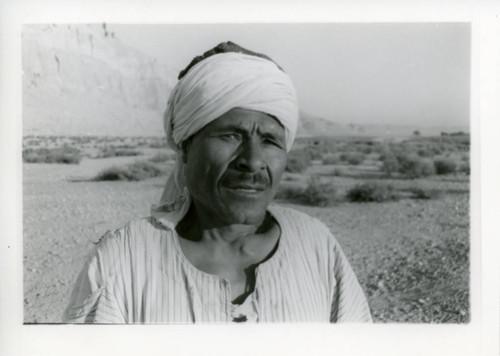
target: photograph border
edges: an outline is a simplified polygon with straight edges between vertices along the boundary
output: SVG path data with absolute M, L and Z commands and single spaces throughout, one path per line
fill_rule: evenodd
M 366 2 L 361 15 L 359 4 L 333 4 L 289 2 L 244 2 L 236 7 L 223 2 L 208 6 L 204 3 L 154 2 L 150 4 L 128 1 L 117 3 L 75 2 L 65 8 L 64 2 L 7 1 L 0 5 L 0 71 L 1 164 L 3 173 L 0 182 L 2 201 L 0 221 L 2 241 L 0 260 L 0 354 L 30 355 L 65 354 L 70 350 L 75 355 L 110 353 L 187 354 L 206 354 L 207 349 L 219 354 L 239 353 L 244 354 L 385 354 L 487 355 L 498 353 L 499 292 L 498 283 L 498 240 L 493 229 L 498 213 L 495 202 L 499 197 L 498 179 L 497 142 L 499 104 L 495 102 L 499 94 L 498 73 L 499 53 L 498 36 L 500 32 L 499 11 L 491 2 L 476 2 L 475 7 L 457 2 L 442 3 L 438 6 L 414 1 L 403 7 L 395 2 Z M 226 326 L 222 325 L 178 326 L 165 325 L 125 326 L 23 325 L 22 287 L 22 187 L 21 140 L 22 136 L 21 103 L 21 24 L 38 23 L 78 23 L 95 22 L 118 23 L 172 23 L 257 22 L 472 22 L 471 125 L 471 322 L 467 325 L 409 325 L 405 324 L 345 325 L 325 325 L 319 324 Z

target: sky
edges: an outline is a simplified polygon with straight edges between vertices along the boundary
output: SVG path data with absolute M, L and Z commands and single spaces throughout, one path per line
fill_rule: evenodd
M 200 24 L 178 25 L 121 25 L 113 24 L 107 26 L 122 42 L 156 58 L 172 68 L 177 72 L 184 68 L 194 56 L 201 54 L 221 42 L 229 40 L 254 51 L 264 53 L 274 59 L 290 76 L 296 87 L 301 109 L 311 115 L 342 123 L 435 126 L 469 126 L 470 110 L 470 25 L 466 23 L 373 23 L 355 24 L 351 23 L 315 24 Z

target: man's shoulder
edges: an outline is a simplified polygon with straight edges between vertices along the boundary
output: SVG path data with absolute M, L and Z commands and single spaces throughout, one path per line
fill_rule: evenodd
M 98 249 L 109 248 L 114 246 L 126 244 L 136 244 L 139 242 L 145 242 L 154 238 L 159 235 L 164 228 L 158 224 L 154 218 L 150 217 L 145 217 L 136 219 L 130 221 L 121 227 L 114 230 L 107 230 L 96 243 Z
M 315 236 L 319 232 L 330 235 L 328 227 L 322 222 L 318 219 L 307 214 L 301 211 L 288 207 L 273 204 L 269 209 L 271 213 L 275 216 L 280 224 L 285 224 L 287 228 L 300 232 L 315 232 Z

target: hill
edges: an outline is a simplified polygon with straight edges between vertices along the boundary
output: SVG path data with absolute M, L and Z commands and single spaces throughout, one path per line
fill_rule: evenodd
M 162 118 L 170 92 L 176 82 L 177 73 L 165 63 L 161 63 L 137 50 L 126 45 L 103 25 L 24 25 L 22 34 L 23 88 L 23 135 L 50 135 L 73 136 L 98 135 L 117 136 L 160 136 L 164 134 Z M 323 118 L 301 111 L 301 119 L 297 136 L 357 136 L 398 137 L 412 135 L 417 129 L 423 135 L 439 135 L 441 131 L 450 132 L 464 131 L 468 133 L 468 128 L 451 128 L 441 127 L 425 128 L 407 125 L 362 125 L 351 123 L 344 118 L 343 123 L 332 121 L 337 118 Z
M 353 136 L 376 137 L 404 137 L 413 135 L 415 131 L 419 131 L 422 136 L 439 136 L 441 132 L 469 132 L 469 128 L 465 127 L 447 127 L 443 126 L 423 127 L 416 125 L 387 125 L 381 124 L 363 125 L 351 123 L 346 123 L 336 122 L 312 115 L 301 110 L 300 115 L 301 119 L 297 136 L 302 137 L 337 136 Z
M 23 65 L 23 135 L 117 135 L 121 136 L 162 135 L 163 131 L 161 116 L 166 106 L 169 93 L 176 81 L 176 73 L 167 66 L 124 44 L 102 25 L 28 25 L 23 27 L 22 55 Z

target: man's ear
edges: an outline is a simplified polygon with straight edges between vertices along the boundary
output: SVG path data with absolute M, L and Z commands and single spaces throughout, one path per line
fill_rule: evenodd
M 183 154 L 183 162 L 184 164 L 187 163 L 188 156 L 189 150 L 191 146 L 192 142 L 192 137 L 189 137 L 189 138 L 183 141 L 181 145 L 181 147 Z

